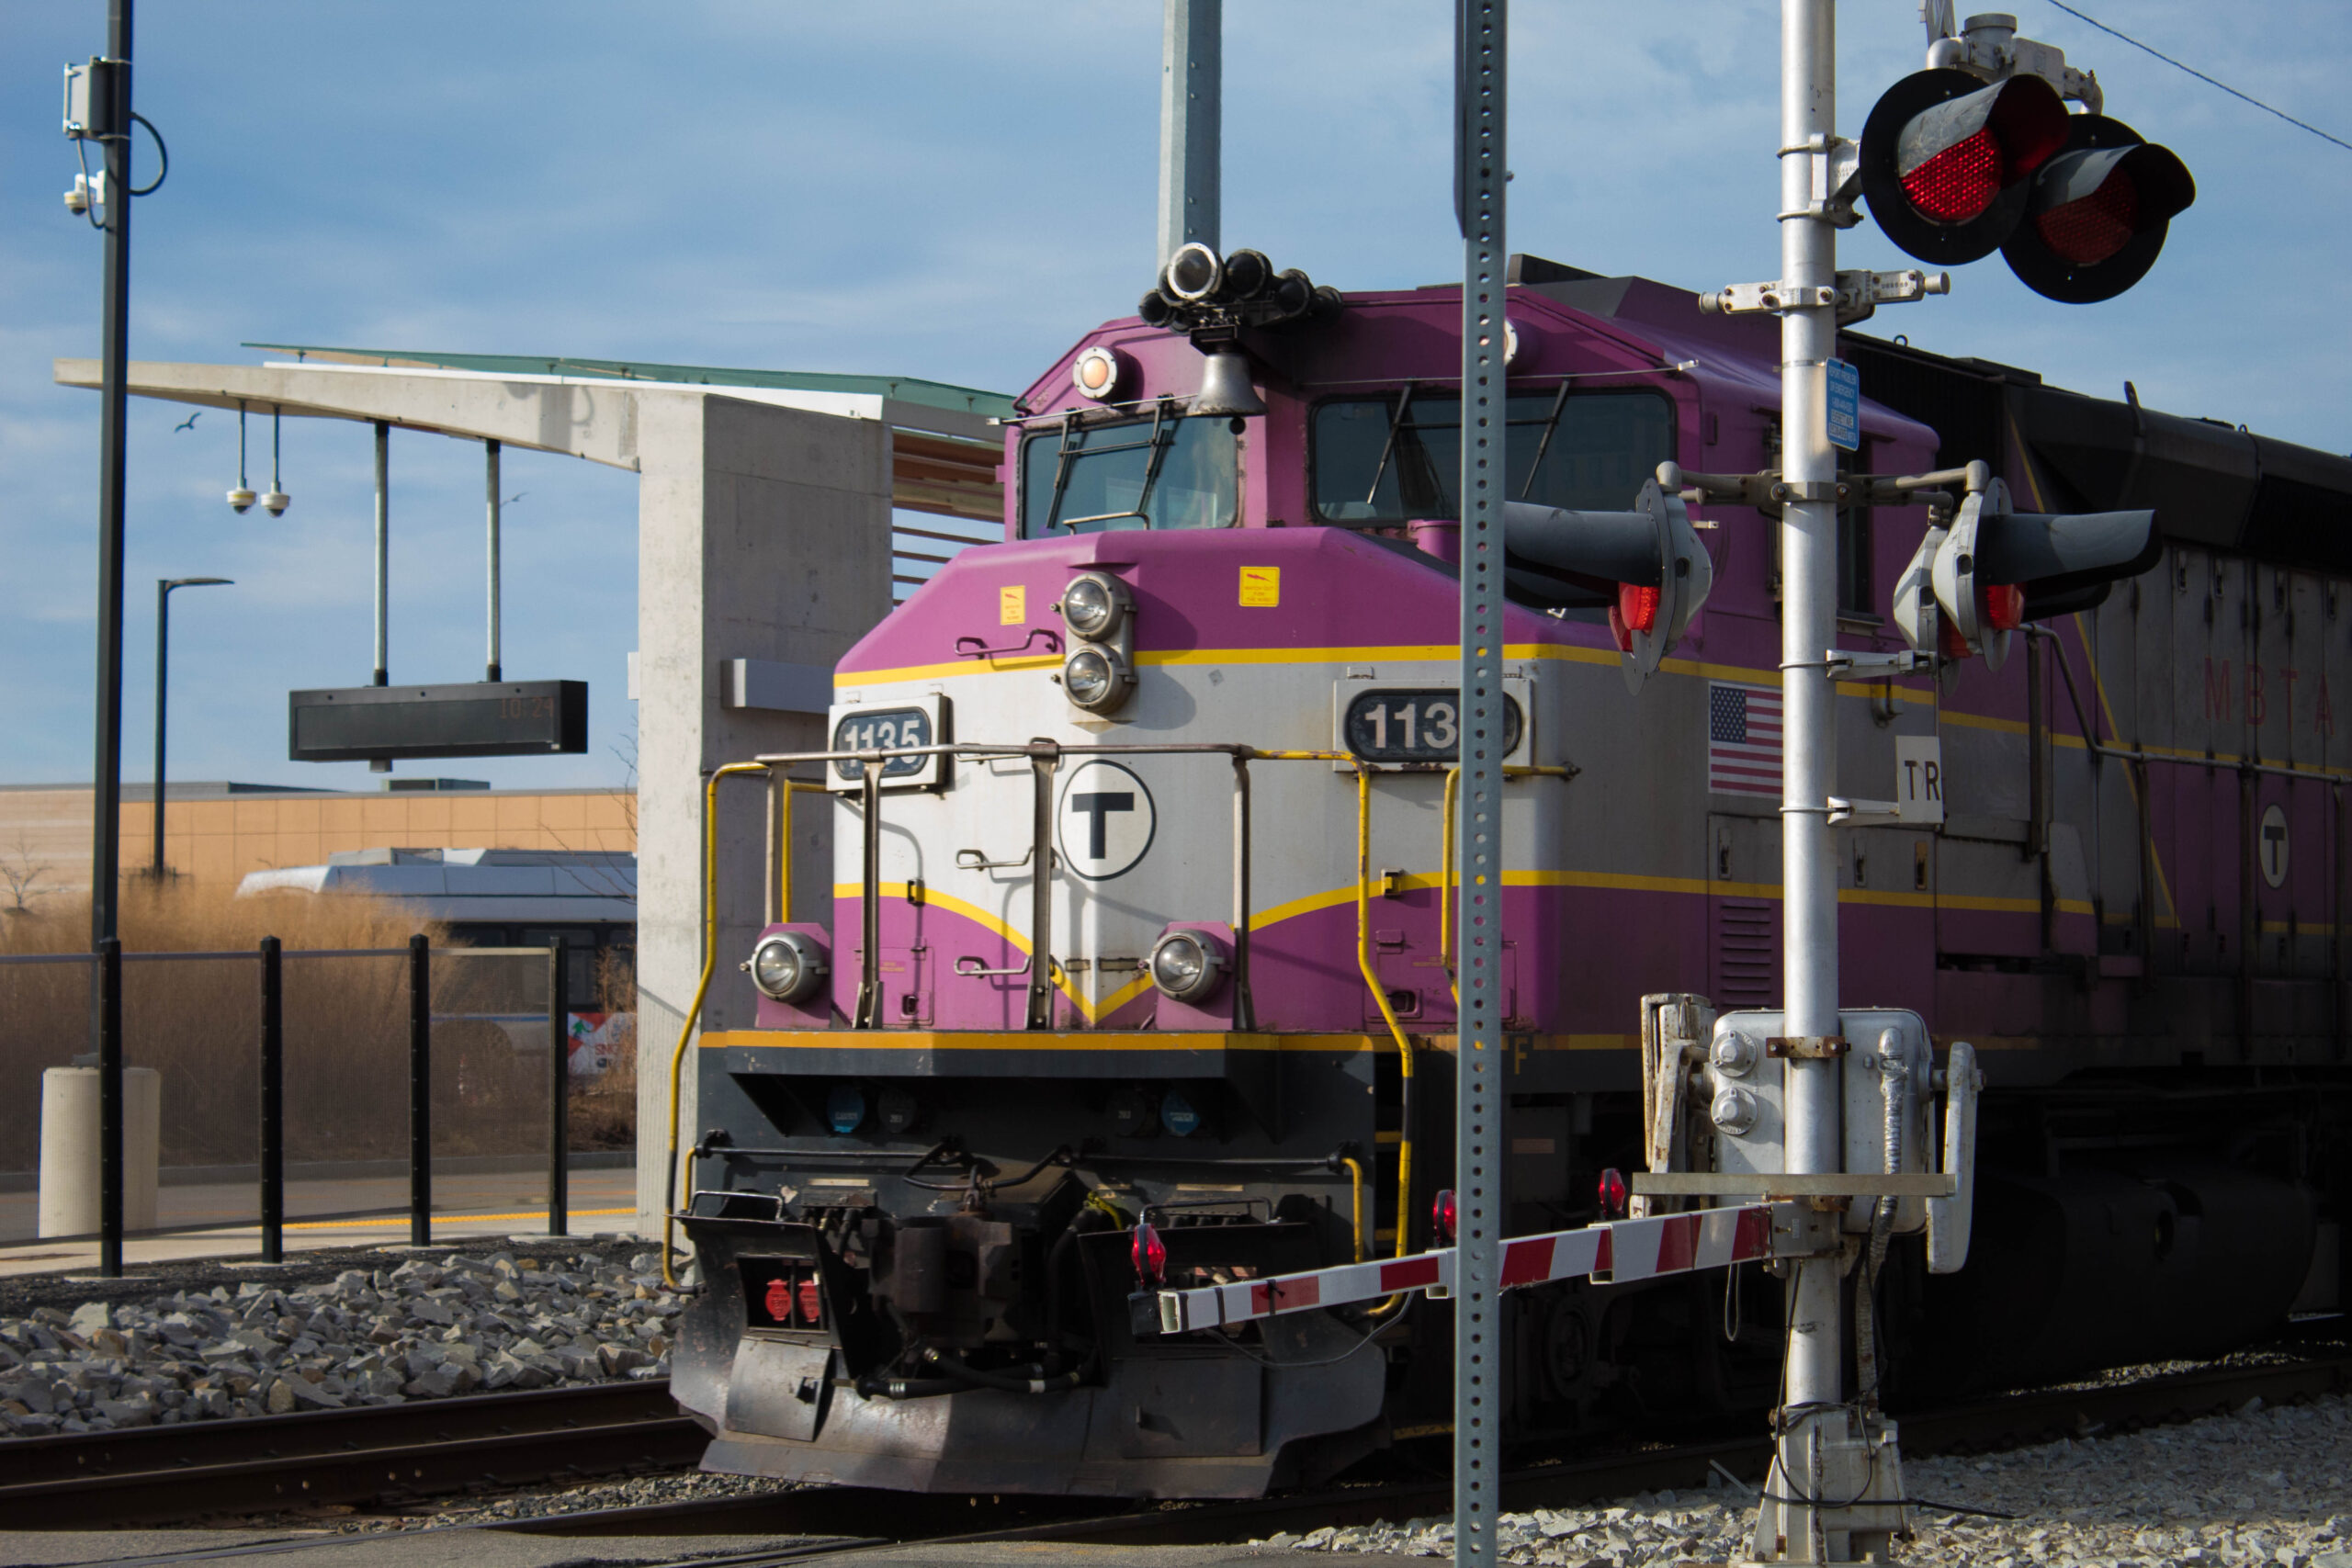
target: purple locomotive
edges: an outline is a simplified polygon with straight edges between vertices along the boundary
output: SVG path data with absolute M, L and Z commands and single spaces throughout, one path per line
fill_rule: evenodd
M 755 1029 L 704 1032 L 695 1054 L 703 1125 L 676 1206 L 706 1287 L 682 1322 L 673 1391 L 714 1433 L 708 1468 L 922 1490 L 1236 1496 L 1333 1473 L 1384 1443 L 1444 1428 L 1450 1309 L 1418 1295 L 1216 1331 L 1165 1335 L 1137 1304 L 1154 1286 L 1231 1282 L 1428 1246 L 1451 1144 L 1455 693 L 1458 294 L 1445 288 L 1340 297 L 1240 251 L 1089 334 L 1031 387 L 1007 427 L 1005 542 L 961 553 L 841 661 L 825 779 L 838 827 L 831 918 L 772 926 L 745 965 L 762 995 Z M 1912 1009 L 1986 1067 L 1974 1261 L 1934 1283 L 1900 1244 L 1883 1284 L 1894 1396 L 2237 1344 L 2290 1312 L 2342 1303 L 2341 1224 L 2352 1201 L 2344 834 L 2352 696 L 2352 460 L 2052 388 L 2030 373 L 1847 335 L 1864 392 L 1855 472 L 1917 473 L 1979 458 L 2038 511 L 2154 505 L 2161 558 L 2100 604 L 2034 626 L 2005 666 L 1840 684 L 1838 779 L 1855 795 L 1931 795 L 1936 820 L 1846 829 L 1839 897 L 1848 1005 Z M 1770 470 L 1777 444 L 1772 324 L 1702 315 L 1687 291 L 1515 256 L 1510 279 L 1504 928 L 1510 1229 L 1543 1232 L 1593 1220 L 1601 1172 L 1643 1163 L 1641 998 L 1694 992 L 1724 1010 L 1778 1005 L 1780 727 L 1774 528 L 1766 509 L 1676 499 L 1673 470 Z M 1510 1428 L 1525 1438 L 1769 1405 L 1780 1359 L 1779 1292 L 1714 1275 L 1623 1286 L 1579 1280 L 1513 1294 L 1504 1311 Z M 1841 646 L 1898 649 L 1888 605 L 1928 511 L 1856 504 L 1840 521 Z M 1682 582 L 1599 573 L 1550 533 L 1588 516 L 1663 540 Z

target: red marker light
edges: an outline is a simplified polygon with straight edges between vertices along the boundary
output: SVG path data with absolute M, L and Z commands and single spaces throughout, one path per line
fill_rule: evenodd
M 2022 587 L 2013 584 L 1986 585 L 1983 591 L 1984 619 L 1992 630 L 2016 630 L 2023 623 L 2025 596 Z
M 789 1324 L 792 1317 L 792 1290 L 788 1280 L 781 1277 L 769 1280 L 764 1292 L 763 1305 L 767 1315 L 772 1322 L 778 1324 Z
M 1164 1282 L 1167 1266 L 1167 1248 L 1156 1229 L 1148 1221 L 1137 1224 L 1134 1229 L 1131 1254 L 1138 1280 L 1148 1288 L 1156 1288 Z
M 1618 614 L 1629 630 L 1641 633 L 1652 632 L 1656 626 L 1660 600 L 1659 587 L 1620 583 L 1618 597 Z
M 1438 1242 L 1442 1245 L 1450 1245 L 1455 1240 L 1457 1218 L 1455 1192 L 1451 1189 L 1439 1190 L 1434 1199 L 1431 1217 Z
M 1624 1177 L 1620 1171 L 1612 1168 L 1604 1169 L 1600 1174 L 1598 1185 L 1598 1198 L 1602 1215 L 1607 1218 L 1621 1217 L 1627 1210 L 1627 1188 Z
M 822 1326 L 821 1287 L 817 1274 L 812 1271 L 798 1281 L 797 1292 L 799 1319 L 803 1325 L 812 1327 Z

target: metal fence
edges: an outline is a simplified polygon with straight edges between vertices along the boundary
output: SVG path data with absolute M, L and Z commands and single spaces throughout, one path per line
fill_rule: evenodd
M 247 952 L 120 953 L 121 1064 L 160 1075 L 160 1166 L 203 1178 L 173 1223 L 127 1234 L 155 1236 L 260 1226 L 264 1259 L 280 1259 L 287 1225 L 408 1214 L 411 1242 L 430 1243 L 435 1160 L 545 1153 L 548 1233 L 567 1232 L 571 1012 L 549 1000 L 566 996 L 566 965 L 589 960 L 564 948 L 435 947 L 421 934 L 406 946 L 287 950 L 272 936 Z M 100 984 L 96 953 L 0 955 L 0 1172 L 31 1172 L 39 1163 L 44 1072 L 51 1067 L 100 1065 L 88 1047 Z M 288 1210 L 288 1164 L 363 1170 L 373 1180 L 299 1182 L 295 1212 Z M 34 1240 L 32 1202 L 0 1206 L 0 1241 Z M 120 1142 L 102 1139 L 103 1183 L 123 1191 Z M 103 1236 L 43 1236 L 66 1243 Z

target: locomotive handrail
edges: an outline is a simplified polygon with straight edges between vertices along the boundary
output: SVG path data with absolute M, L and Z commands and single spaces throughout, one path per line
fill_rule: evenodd
M 679 1162 L 678 1113 L 684 1061 L 715 968 L 717 936 L 717 790 L 725 777 L 758 773 L 773 775 L 773 768 L 757 761 L 725 764 L 709 773 L 705 788 L 705 926 L 703 964 L 692 1001 L 684 1018 L 671 1063 L 665 1168 L 665 1196 L 661 1269 L 665 1284 L 675 1287 L 673 1239 Z

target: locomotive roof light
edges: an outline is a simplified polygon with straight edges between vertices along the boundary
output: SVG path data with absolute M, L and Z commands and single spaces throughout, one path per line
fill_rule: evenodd
M 1071 375 L 1074 387 L 1082 396 L 1096 401 L 1113 401 L 1127 377 L 1131 362 L 1114 347 L 1095 344 L 1082 351 L 1073 365 Z
M 1094 713 L 1109 713 L 1119 706 L 1136 683 L 1136 673 L 1117 649 L 1083 643 L 1070 651 L 1057 678 L 1070 700 L 1080 707 Z
M 1209 934 L 1196 929 L 1182 928 L 1164 932 L 1155 943 L 1147 962 L 1153 986 L 1172 1000 L 1192 1005 L 1206 999 L 1217 989 L 1228 963 L 1222 944 Z
M 2064 149 L 2048 161 L 2033 177 L 2026 216 L 2001 248 L 2015 276 L 2040 295 L 2064 303 L 2093 303 L 2115 297 L 2136 284 L 2153 265 L 2167 235 L 2169 220 L 2194 203 L 2195 181 L 2179 158 L 2165 148 L 2148 143 L 2128 126 L 2097 114 L 2073 117 Z
M 828 972 L 828 963 L 820 946 L 801 931 L 785 931 L 768 934 L 756 944 L 751 957 L 742 964 L 760 992 L 779 1002 L 798 1003 L 816 990 Z
M 1859 175 L 1871 216 L 1894 244 L 1917 258 L 1938 263 L 1969 263 L 2001 248 L 2026 213 L 2032 175 L 2066 144 L 2070 118 L 2058 89 L 2039 76 L 2021 73 L 1991 85 L 1968 71 L 1933 68 L 1902 79 L 1877 102 L 1865 125 L 1859 151 Z
M 1073 636 L 1090 641 L 1102 641 L 1114 636 L 1132 606 L 1132 597 L 1125 584 L 1115 577 L 1101 572 L 1085 572 L 1069 582 L 1056 606 Z

